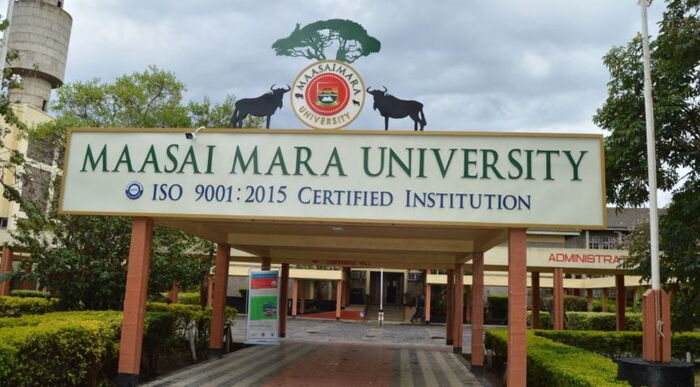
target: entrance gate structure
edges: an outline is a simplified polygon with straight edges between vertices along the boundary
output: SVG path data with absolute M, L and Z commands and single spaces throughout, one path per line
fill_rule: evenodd
M 344 131 L 210 129 L 186 137 L 190 129 L 74 129 L 69 132 L 59 211 L 64 214 L 115 215 L 133 217 L 119 363 L 119 384 L 132 386 L 138 381 L 153 223 L 175 228 L 217 243 L 211 338 L 211 349 L 220 350 L 223 345 L 223 314 L 231 247 L 259 256 L 263 267 L 282 263 L 282 291 L 286 292 L 290 264 L 446 269 L 449 277 L 448 339 L 456 351 L 462 352 L 462 309 L 464 264 L 471 263 L 475 292 L 483 288 L 483 254 L 496 245 L 507 243 L 509 337 L 507 375 L 509 386 L 526 385 L 527 229 L 533 227 L 592 229 L 606 227 L 602 135 L 500 133 Z M 483 316 L 476 296 L 473 303 L 472 365 L 483 366 Z M 343 281 L 337 281 L 338 303 L 342 297 Z

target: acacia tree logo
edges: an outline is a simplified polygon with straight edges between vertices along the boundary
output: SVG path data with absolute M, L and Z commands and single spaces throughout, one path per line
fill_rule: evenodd
M 375 38 L 369 35 L 365 29 L 359 24 L 350 20 L 338 19 L 331 19 L 323 21 L 317 21 L 301 28 L 299 23 L 288 37 L 277 40 L 272 46 L 278 56 L 302 57 L 319 61 L 329 59 L 325 52 L 335 50 L 335 60 L 351 64 L 360 58 L 380 51 L 381 43 Z

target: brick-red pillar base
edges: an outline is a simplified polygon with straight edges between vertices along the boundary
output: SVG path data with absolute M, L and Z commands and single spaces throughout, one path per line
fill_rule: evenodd
M 532 272 L 531 275 L 532 310 L 532 329 L 540 329 L 540 305 L 541 301 L 540 294 L 540 272 Z
M 295 318 L 297 314 L 298 310 L 297 311 L 298 305 L 298 288 L 299 280 L 297 279 L 293 279 L 292 296 L 292 317 Z
M 344 281 L 341 280 L 336 282 L 336 316 L 335 314 L 336 320 L 340 320 L 341 316 L 341 309 L 343 292 L 342 292 L 344 284 Z
M 289 268 L 289 264 L 282 264 L 281 269 L 280 289 L 279 328 L 279 336 L 282 338 L 286 337 L 286 331 L 288 308 L 288 290 Z
M 431 284 L 427 283 L 427 277 L 426 275 L 425 294 L 425 321 L 426 323 L 430 323 L 431 315 L 431 292 L 432 288 Z
M 671 316 L 670 299 L 668 293 L 663 290 L 656 290 L 648 289 L 643 296 L 643 356 L 644 360 L 655 362 L 671 362 Z M 662 320 L 662 330 L 663 336 L 658 334 L 657 329 L 657 321 Z M 657 317 L 657 310 L 660 315 Z
M 624 331 L 626 328 L 626 298 L 625 279 L 623 274 L 619 274 L 615 276 L 616 290 L 617 295 L 616 304 L 616 327 L 617 331 Z
M 446 305 L 446 345 L 453 345 L 453 332 L 454 324 L 452 323 L 453 319 L 454 297 L 454 275 L 453 270 L 447 270 L 447 281 L 446 296 L 447 300 Z
M 565 312 L 564 307 L 563 269 L 561 268 L 555 268 L 553 272 L 553 315 L 552 317 L 554 330 L 564 330 L 564 316 Z
M 602 312 L 608 312 L 608 299 L 609 291 L 607 288 L 603 288 L 602 290 L 601 288 L 601 304 L 602 304 L 601 308 Z
M 132 223 L 132 231 L 128 261 L 126 285 L 123 312 L 118 369 L 117 386 L 137 386 L 140 369 L 145 312 L 145 308 L 148 284 L 151 253 L 152 233 L 153 221 L 147 218 L 133 218 Z
M 173 281 L 172 286 L 168 293 L 168 299 L 169 299 L 171 303 L 177 303 L 179 299 L 179 281 Z
M 508 229 L 508 328 L 507 383 L 508 387 L 525 387 L 527 379 L 527 268 L 527 242 L 526 229 Z
M 471 338 L 471 362 L 472 366 L 483 367 L 484 363 L 484 277 L 483 254 L 482 252 L 473 253 L 472 264 L 472 271 L 471 314 L 472 320 L 471 325 L 472 329 Z
M 227 285 L 230 254 L 230 245 L 226 244 L 217 244 L 214 280 L 213 289 L 212 316 L 209 348 L 216 351 L 220 351 L 223 347 L 223 340 L 226 298 Z
M 462 354 L 463 336 L 464 312 L 464 293 L 463 274 L 464 276 L 463 264 L 455 264 L 454 277 L 454 294 L 453 325 L 454 323 L 453 332 L 453 353 Z

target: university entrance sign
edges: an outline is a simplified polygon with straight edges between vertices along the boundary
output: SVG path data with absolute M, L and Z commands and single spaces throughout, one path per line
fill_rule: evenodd
M 438 132 L 431 133 L 303 130 L 206 130 L 192 139 L 186 138 L 184 129 L 74 129 L 70 133 L 62 186 L 61 209 L 62 213 L 163 217 L 326 221 L 330 222 L 399 223 L 493 227 L 524 227 L 599 228 L 605 225 L 602 137 L 598 135 Z

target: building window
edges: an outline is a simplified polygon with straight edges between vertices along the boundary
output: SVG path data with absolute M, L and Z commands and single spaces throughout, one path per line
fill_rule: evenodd
M 57 4 L 58 8 L 62 8 L 63 4 L 63 1 L 58 1 Z
M 594 249 L 614 249 L 617 247 L 618 239 L 616 236 L 611 235 L 595 234 L 591 234 L 589 240 L 589 248 Z
M 8 226 L 8 218 L 0 217 L 0 229 L 6 229 Z
M 42 105 L 42 111 L 46 112 L 47 110 L 47 104 L 48 104 L 47 100 L 43 100 Z

